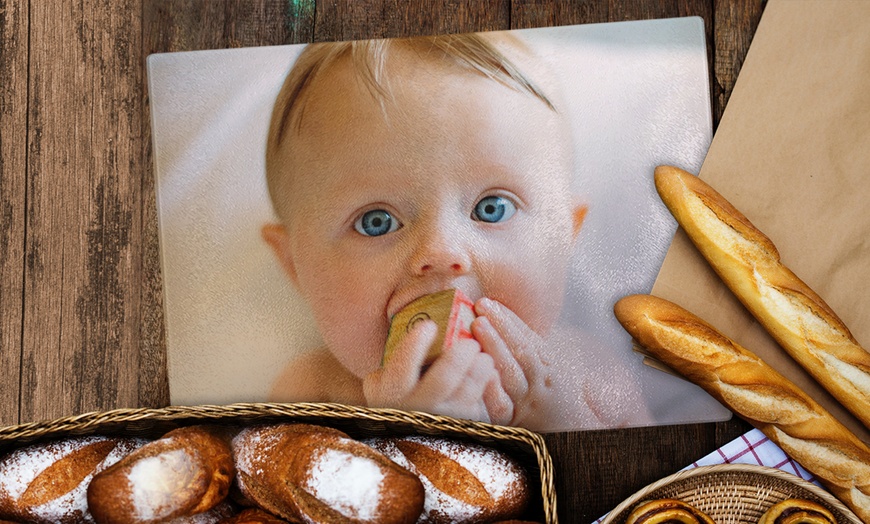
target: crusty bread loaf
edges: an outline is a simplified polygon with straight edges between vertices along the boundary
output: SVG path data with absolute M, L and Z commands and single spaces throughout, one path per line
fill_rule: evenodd
M 206 426 L 190 426 L 176 429 L 143 446 L 109 468 L 94 476 L 87 490 L 88 507 L 97 523 L 155 523 L 202 513 L 224 501 L 235 473 L 227 431 L 221 428 Z
M 634 508 L 626 519 L 625 524 L 668 524 L 672 523 L 691 524 L 716 524 L 709 516 L 692 505 L 677 499 L 655 499 L 643 502 Z
M 689 173 L 674 167 L 660 166 L 655 170 L 655 183 L 661 198 L 695 245 L 722 280 L 779 344 L 824 387 L 870 429 L 870 353 L 861 347 L 841 320 L 818 295 L 781 263 L 779 254 L 774 244 L 743 215 L 707 184 Z
M 846 504 L 865 522 L 870 522 L 870 449 L 808 395 L 752 353 L 727 338 L 701 319 L 671 302 L 647 295 L 633 295 L 619 300 L 614 308 L 617 319 L 634 338 L 658 359 L 703 388 L 730 409 L 751 423 L 819 479 L 831 492 Z
M 69 438 L 27 446 L 8 453 L 0 461 L 0 518 L 26 522 L 48 523 L 93 522 L 87 507 L 86 489 L 93 476 L 145 443 L 143 439 L 113 438 L 94 436 Z
M 825 507 L 815 502 L 808 500 L 791 498 L 782 501 L 769 508 L 759 519 L 758 524 L 809 524 L 836 524 L 837 520 L 833 514 Z
M 420 522 L 436 524 L 457 523 L 473 523 L 521 517 L 530 496 L 529 481 L 523 468 L 508 456 L 494 449 L 474 444 L 440 438 L 419 436 L 410 436 L 399 438 L 375 438 L 364 441 L 419 476 L 426 491 L 425 507 Z
M 221 524 L 282 524 L 288 522 L 259 508 L 247 508 L 237 514 L 230 517 L 222 521 Z
M 237 482 L 240 492 L 247 500 L 272 513 L 292 521 L 327 523 L 351 522 L 360 523 L 409 524 L 416 521 L 423 509 L 424 493 L 420 479 L 371 448 L 335 429 L 303 424 L 255 425 L 244 429 L 233 439 L 233 450 L 238 471 Z

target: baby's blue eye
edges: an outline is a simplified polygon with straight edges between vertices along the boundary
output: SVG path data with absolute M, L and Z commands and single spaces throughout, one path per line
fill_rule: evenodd
M 489 223 L 501 222 L 510 219 L 516 211 L 516 207 L 514 203 L 507 198 L 500 196 L 495 195 L 488 196 L 480 200 L 475 206 L 472 215 L 472 219 Z
M 365 236 L 373 237 L 383 235 L 398 230 L 401 224 L 386 211 L 381 209 L 376 209 L 366 212 L 355 221 L 354 226 L 356 231 Z

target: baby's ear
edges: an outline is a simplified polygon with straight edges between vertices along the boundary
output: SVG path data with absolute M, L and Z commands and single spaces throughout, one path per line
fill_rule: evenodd
M 261 227 L 261 235 L 263 239 L 270 247 L 287 275 L 295 287 L 297 284 L 297 277 L 289 235 L 285 226 L 275 223 L 269 223 Z
M 573 238 L 576 239 L 582 227 L 586 214 L 588 210 L 588 206 L 576 199 L 575 199 L 572 211 L 573 227 Z

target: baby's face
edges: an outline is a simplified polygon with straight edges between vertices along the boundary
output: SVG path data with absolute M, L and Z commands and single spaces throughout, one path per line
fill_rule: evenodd
M 338 64 L 315 83 L 305 107 L 301 130 L 288 137 L 282 159 L 290 172 L 287 176 L 283 249 L 276 250 L 295 284 L 310 304 L 327 347 L 352 372 L 361 378 L 379 367 L 391 316 L 418 296 L 452 287 L 460 288 L 474 301 L 485 296 L 505 304 L 539 334 L 548 333 L 561 308 L 568 262 L 579 212 L 570 194 L 570 145 L 559 116 L 538 99 L 477 75 L 455 69 L 416 68 L 399 59 L 399 71 L 389 71 L 394 102 L 386 102 L 386 116 L 366 88 L 356 81 L 348 64 Z

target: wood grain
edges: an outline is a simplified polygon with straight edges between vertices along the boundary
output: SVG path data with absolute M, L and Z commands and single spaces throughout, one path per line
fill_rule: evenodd
M 757 0 L 715 0 L 713 16 L 716 22 L 712 40 L 714 55 L 711 68 L 713 79 L 711 86 L 711 94 L 713 105 L 714 122 L 718 125 L 736 81 L 763 12 L 764 2 Z
M 139 178 L 142 174 L 140 142 L 142 126 L 142 69 L 138 60 L 141 24 L 138 0 L 113 2 L 31 2 L 30 22 L 26 226 L 22 368 L 21 420 L 32 420 L 137 404 L 137 357 L 139 301 L 138 260 L 141 251 Z
M 28 34 L 29 8 L 25 0 L 0 1 L 0 96 L 0 378 L 0 424 L 10 424 L 19 422 L 20 367 L 22 327 L 25 224 L 27 143 L 28 65 Z
M 404 0 L 375 0 L 363 2 L 346 1 L 318 2 L 315 17 L 315 41 L 328 41 L 375 38 L 402 37 L 492 30 L 509 29 L 510 0 L 472 1 L 450 0 L 420 2 L 408 2 Z
M 714 124 L 718 124 L 763 9 L 763 0 L 612 0 L 601 2 L 522 0 L 463 1 L 453 0 L 143 0 L 56 2 L 0 1 L 0 294 L 0 423 L 7 424 L 125 406 L 164 406 L 168 401 L 159 252 L 144 60 L 149 53 L 322 41 L 476 31 L 699 15 L 705 22 L 710 62 Z M 744 422 L 552 434 L 545 437 L 554 457 L 561 522 L 589 522 L 599 517 L 637 489 L 679 469 L 749 429 Z

